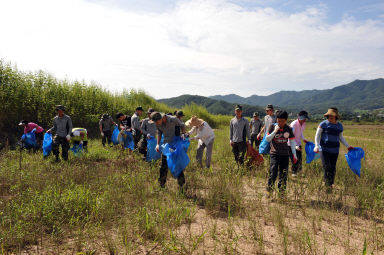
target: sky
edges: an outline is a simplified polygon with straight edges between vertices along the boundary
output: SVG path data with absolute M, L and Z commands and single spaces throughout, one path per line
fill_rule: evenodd
M 22 71 L 46 71 L 60 79 L 83 80 L 89 83 L 94 82 L 111 91 L 121 91 L 125 89 L 142 89 L 155 98 L 167 98 L 187 94 L 207 96 L 215 95 L 236 94 L 243 96 L 258 95 L 267 95 L 283 90 L 326 89 L 357 80 L 384 78 L 384 2 L 375 0 L 331 0 L 325 1 L 303 0 L 69 0 L 0 0 L 0 58 L 15 65 Z

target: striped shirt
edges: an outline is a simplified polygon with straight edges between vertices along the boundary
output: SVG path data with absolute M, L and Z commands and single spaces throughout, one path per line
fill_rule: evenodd
M 324 120 L 324 121 L 320 123 L 319 127 L 323 130 L 322 133 L 321 137 L 319 151 L 324 151 L 330 153 L 339 153 L 340 141 L 340 135 L 343 131 L 343 127 L 341 123 L 339 121 L 335 124 L 330 123 L 328 120 Z

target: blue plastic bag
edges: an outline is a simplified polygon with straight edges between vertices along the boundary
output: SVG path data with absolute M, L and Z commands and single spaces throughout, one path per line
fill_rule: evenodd
M 188 152 L 188 150 L 190 143 L 189 137 L 187 137 L 183 139 L 179 136 L 175 136 L 173 142 L 172 141 L 171 146 L 176 146 L 177 143 L 181 143 L 182 147 L 184 148 L 185 152 Z
M 70 149 L 74 154 L 74 156 L 79 157 L 82 155 L 83 151 L 83 145 L 81 144 L 74 144 L 72 148 Z
M 346 154 L 345 153 L 346 160 L 350 168 L 354 173 L 360 177 L 361 165 L 361 159 L 365 158 L 365 153 L 363 149 L 359 147 L 355 147 L 355 148 L 351 150 Z
M 186 152 L 182 142 L 180 140 L 173 146 L 169 144 L 168 143 L 161 146 L 162 148 L 162 153 L 167 157 L 167 161 L 168 167 L 174 178 L 176 178 L 181 174 L 188 164 L 189 164 L 190 160 Z
M 49 155 L 50 155 L 52 148 L 52 142 L 53 142 L 52 138 L 52 134 L 48 133 L 45 133 L 43 143 L 43 147 L 42 145 L 43 151 L 43 156 L 45 157 Z
M 315 144 L 312 142 L 310 142 L 308 141 L 305 146 L 306 158 L 306 163 L 308 164 L 312 162 L 312 161 L 317 159 L 320 158 L 320 154 L 319 153 L 315 153 L 314 150 Z
M 24 147 L 28 149 L 32 148 L 36 148 L 37 146 L 35 132 L 36 129 L 33 129 L 33 130 L 23 135 L 22 135 L 21 139 L 22 139 L 24 143 Z
M 120 131 L 119 130 L 116 126 L 113 131 L 111 139 L 114 145 L 115 145 L 119 144 L 118 137 Z
M 119 143 L 124 144 L 124 148 L 134 150 L 134 140 L 131 132 L 125 131 L 124 130 L 125 137 L 122 135 L 120 136 Z
M 269 143 L 266 139 L 267 134 L 266 136 L 265 134 L 259 146 L 259 154 L 269 154 L 270 152 L 270 141 Z
M 147 140 L 147 155 L 146 160 L 149 162 L 160 159 L 161 157 L 161 153 L 156 151 L 157 139 L 154 139 L 156 138 L 152 136 L 148 139 Z

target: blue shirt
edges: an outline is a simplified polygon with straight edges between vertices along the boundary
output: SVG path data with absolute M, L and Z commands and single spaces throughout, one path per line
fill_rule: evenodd
M 338 122 L 335 124 L 330 123 L 328 120 L 325 120 L 319 124 L 320 127 L 323 131 L 321 137 L 320 146 L 318 150 L 336 154 L 339 153 L 340 142 L 339 135 L 343 132 L 343 128 L 342 124 Z

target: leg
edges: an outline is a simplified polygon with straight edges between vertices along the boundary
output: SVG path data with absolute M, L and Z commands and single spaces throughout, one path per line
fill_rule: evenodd
M 52 146 L 52 151 L 56 158 L 56 161 L 59 161 L 59 153 L 60 139 L 56 134 L 53 139 Z
M 69 147 L 69 143 L 65 137 L 61 138 L 62 153 L 62 157 L 65 161 L 68 160 L 68 153 Z
M 323 167 L 324 173 L 324 179 L 326 186 L 331 187 L 333 183 L 331 175 L 332 169 L 330 157 L 330 153 L 323 151 L 321 151 L 320 154 L 321 159 Z
M 104 132 L 106 139 L 108 143 L 108 145 L 110 145 L 112 141 L 111 139 L 112 137 L 112 131 L 111 130 L 107 130 L 109 131 Z
M 330 157 L 330 181 L 331 187 L 334 183 L 334 182 L 336 171 L 336 165 L 338 157 L 338 153 L 333 154 L 333 153 L 329 155 Z
M 211 161 L 212 157 L 212 153 L 213 149 L 214 139 L 207 145 L 206 150 L 206 167 L 209 168 L 210 168 Z
M 178 184 L 181 189 L 185 183 L 185 181 L 184 170 L 177 178 Z
M 162 155 L 162 158 L 160 170 L 160 176 L 158 180 L 161 187 L 164 188 L 165 186 L 168 170 L 167 159 L 165 155 Z
M 300 172 L 302 169 L 302 150 L 298 150 L 300 151 L 296 151 L 297 155 L 297 172 Z
M 246 151 L 246 142 L 241 142 L 239 146 L 240 153 L 241 153 L 239 158 L 239 162 L 242 166 L 244 164 L 244 160 Z
M 271 192 L 274 188 L 274 184 L 276 180 L 278 173 L 278 159 L 277 155 L 270 155 L 270 170 L 268 182 L 267 190 Z
M 88 141 L 83 141 L 83 148 L 85 152 L 88 152 Z
M 196 160 L 200 167 L 202 166 L 202 160 L 204 149 L 207 146 L 204 143 L 200 142 L 198 142 L 198 145 L 196 155 Z
M 278 186 L 279 190 L 281 193 L 285 192 L 287 179 L 289 163 L 289 156 L 278 156 L 278 158 L 279 164 L 278 162 L 279 168 L 279 181 Z
M 253 147 L 254 142 L 256 146 L 256 142 L 257 134 L 251 134 L 251 146 Z
M 234 155 L 236 163 L 239 163 L 239 152 L 240 154 L 239 149 L 239 145 L 238 143 L 234 143 L 232 147 L 232 151 Z

